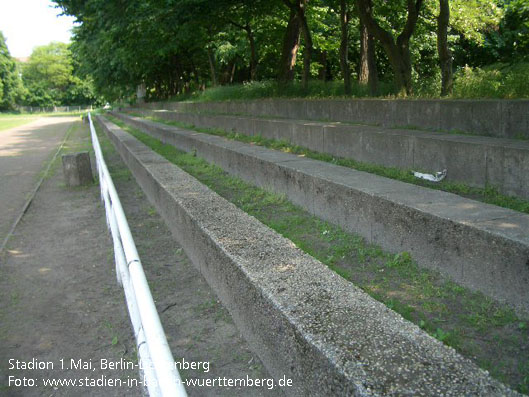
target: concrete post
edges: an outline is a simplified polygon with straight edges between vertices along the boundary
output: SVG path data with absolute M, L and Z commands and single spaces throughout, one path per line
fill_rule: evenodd
M 143 83 L 137 86 L 137 88 L 136 97 L 137 95 L 137 103 L 145 103 L 146 89 L 146 87 L 144 83 Z
M 66 185 L 70 187 L 85 185 L 93 183 L 93 178 L 89 152 L 81 152 L 79 153 L 67 154 L 62 156 L 63 172 L 65 179 Z

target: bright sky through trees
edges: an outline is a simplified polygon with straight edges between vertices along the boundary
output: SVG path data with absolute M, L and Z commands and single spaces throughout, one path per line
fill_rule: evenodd
M 47 44 L 53 41 L 66 42 L 70 41 L 70 31 L 73 26 L 73 22 L 75 18 L 68 16 L 57 16 L 61 13 L 60 9 L 55 8 L 55 3 L 48 0 L 0 0 L 0 29 L 6 38 L 7 43 L 11 56 L 16 57 L 28 57 L 31 53 L 34 47 Z

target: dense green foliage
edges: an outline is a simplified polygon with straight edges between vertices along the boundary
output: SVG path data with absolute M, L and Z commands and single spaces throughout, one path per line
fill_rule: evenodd
M 20 100 L 23 95 L 23 88 L 19 76 L 16 63 L 9 53 L 3 34 L 0 31 L 0 110 L 10 110 L 14 109 L 16 102 Z
M 90 77 L 86 76 L 80 76 L 78 72 L 78 65 L 73 57 L 68 44 L 53 42 L 44 46 L 36 47 L 27 62 L 18 62 L 12 58 L 7 47 L 2 32 L 0 32 L 0 111 L 14 110 L 19 106 L 29 106 L 44 107 L 98 104 L 103 100 L 96 96 Z
M 68 44 L 53 42 L 48 45 L 36 47 L 27 62 L 22 65 L 22 79 L 27 92 L 23 104 L 31 106 L 83 105 L 94 103 L 96 99 L 91 86 L 89 80 L 81 80 L 74 72 L 73 59 Z
M 285 62 L 285 53 L 291 53 L 294 80 L 300 80 L 308 64 L 311 80 L 330 81 L 344 81 L 343 70 L 350 70 L 352 77 L 358 79 L 361 62 L 361 9 L 370 24 L 365 25 L 376 40 L 375 54 L 376 74 L 380 83 L 377 93 L 381 95 L 402 92 L 396 70 L 409 67 L 409 83 L 404 92 L 427 96 L 439 95 L 441 84 L 438 49 L 439 0 L 342 0 L 85 0 L 54 0 L 66 13 L 77 17 L 79 24 L 75 29 L 72 51 L 79 62 L 80 73 L 93 79 L 96 89 L 109 99 L 125 99 L 134 97 L 138 85 L 145 85 L 147 98 L 164 99 L 187 94 L 213 86 L 256 81 L 276 81 Z M 453 59 L 452 68 L 455 77 L 454 96 L 491 96 L 490 87 L 500 87 L 491 94 L 496 97 L 529 97 L 529 86 L 521 80 L 528 72 L 529 32 L 529 0 L 449 0 L 450 15 L 446 40 Z M 340 62 L 340 44 L 347 45 L 349 69 L 344 69 Z M 347 35 L 341 35 L 343 14 L 346 18 Z M 468 88 L 471 82 L 479 83 L 480 89 Z M 353 94 L 367 91 L 357 86 Z

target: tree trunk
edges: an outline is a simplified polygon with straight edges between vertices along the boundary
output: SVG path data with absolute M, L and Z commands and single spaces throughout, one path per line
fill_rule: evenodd
M 300 40 L 300 22 L 297 13 L 291 8 L 289 20 L 283 41 L 283 45 L 281 59 L 279 67 L 279 71 L 278 80 L 281 82 L 291 82 L 294 78 L 294 68 Z
M 255 42 L 255 38 L 249 22 L 246 22 L 246 25 L 240 24 L 232 20 L 228 20 L 232 25 L 245 31 L 249 42 L 250 50 L 250 80 L 255 80 L 257 75 L 258 57 L 257 50 Z
M 411 71 L 412 69 L 409 42 L 416 25 L 423 0 L 407 0 L 407 6 L 408 14 L 405 27 L 402 32 L 395 41 L 391 33 L 383 29 L 375 20 L 372 15 L 372 5 L 370 0 L 356 0 L 356 4 L 361 21 L 366 27 L 370 35 L 378 40 L 386 52 L 394 73 L 395 85 L 398 93 L 404 95 L 408 95 L 412 94 L 412 86 Z
M 234 60 L 231 69 L 229 80 L 230 84 L 232 84 L 233 83 L 236 69 L 236 63 Z
M 217 86 L 217 76 L 215 63 L 214 56 L 212 48 L 208 47 L 207 50 L 210 69 L 211 74 L 212 86 Z
M 358 79 L 359 83 L 364 85 L 368 83 L 369 76 L 369 72 L 368 55 L 367 55 L 369 43 L 368 44 L 369 38 L 369 34 L 367 28 L 364 24 L 360 22 L 359 26 L 360 34 L 360 57 Z
M 348 31 L 349 15 L 347 11 L 347 7 L 346 0 L 340 0 L 340 25 L 341 31 L 340 54 L 340 66 L 341 70 L 344 80 L 344 87 L 345 95 L 351 95 L 352 91 L 350 70 L 348 58 L 348 46 L 349 48 Z
M 312 38 L 305 14 L 306 7 L 309 0 L 297 0 L 293 3 L 288 0 L 283 0 L 284 4 L 291 10 L 291 21 L 293 12 L 297 17 L 299 28 L 302 32 L 305 46 L 304 53 L 304 63 L 302 79 L 302 85 L 305 90 L 308 88 L 308 84 L 310 77 L 310 68 L 313 46 Z M 298 45 L 299 43 L 299 35 L 298 37 Z M 288 33 L 288 26 L 287 31 Z
M 442 81 L 441 96 L 446 96 L 452 94 L 453 86 L 452 61 L 452 54 L 448 46 L 447 34 L 450 15 L 449 4 L 449 0 L 440 0 L 440 13 L 438 17 L 437 36 L 437 46 L 440 63 Z
M 375 41 L 373 36 L 369 34 L 368 39 L 367 55 L 369 74 L 368 79 L 368 83 L 370 90 L 371 96 L 375 96 L 377 92 L 378 86 L 378 72 L 376 64 Z
M 412 83 L 412 75 L 411 54 L 409 48 L 409 43 L 402 43 L 392 48 L 388 53 L 388 57 L 394 71 L 394 78 L 397 89 L 397 93 L 404 96 L 413 94 Z
M 369 34 L 368 30 L 364 24 L 360 23 L 360 59 L 358 79 L 360 84 L 368 85 L 371 97 L 376 95 L 378 83 L 378 75 L 376 66 L 375 45 L 374 37 Z
M 310 70 L 311 60 L 313 48 L 313 44 L 311 34 L 308 25 L 305 13 L 305 7 L 309 0 L 299 0 L 299 4 L 297 10 L 300 19 L 301 29 L 303 35 L 305 48 L 304 49 L 304 66 L 303 70 L 302 83 L 303 89 L 308 89 L 308 85 L 310 77 Z
M 254 34 L 249 25 L 246 25 L 245 31 L 246 30 L 249 42 L 251 54 L 250 55 L 250 80 L 256 80 L 257 76 L 258 57 L 255 42 Z

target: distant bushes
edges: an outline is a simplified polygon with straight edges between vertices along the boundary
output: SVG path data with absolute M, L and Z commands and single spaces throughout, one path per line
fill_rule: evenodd
M 488 66 L 482 69 L 478 68 L 465 67 L 458 71 L 455 76 L 455 80 L 453 98 L 529 98 L 529 63 L 519 63 L 512 65 L 497 64 Z

